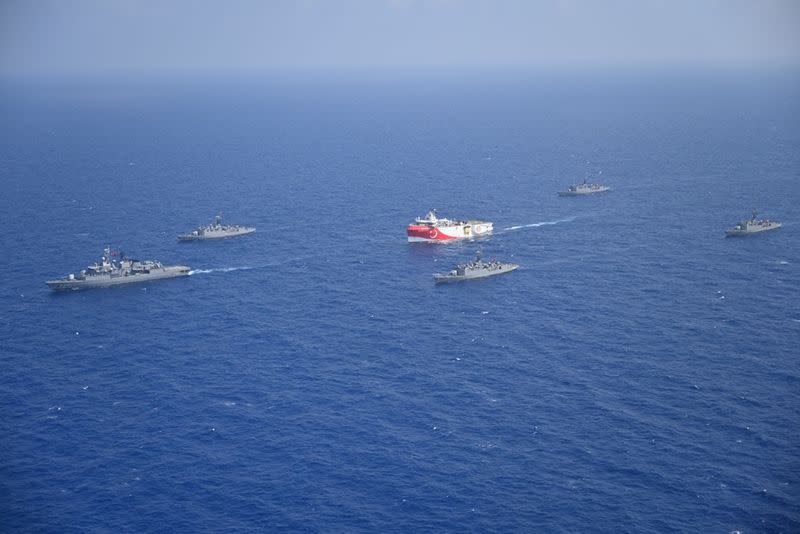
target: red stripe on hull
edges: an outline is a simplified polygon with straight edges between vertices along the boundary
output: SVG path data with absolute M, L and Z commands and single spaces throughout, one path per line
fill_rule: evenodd
M 455 237 L 447 235 L 433 227 L 425 226 L 409 225 L 407 228 L 407 235 L 410 237 L 434 241 L 458 239 Z

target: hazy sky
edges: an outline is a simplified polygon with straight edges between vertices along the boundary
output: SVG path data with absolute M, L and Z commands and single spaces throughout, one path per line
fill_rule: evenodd
M 62 74 L 194 72 L 340 69 L 507 66 L 584 68 L 589 66 L 718 64 L 746 66 L 800 64 L 800 0 L 295 0 L 227 1 L 193 0 L 0 0 L 0 74 Z

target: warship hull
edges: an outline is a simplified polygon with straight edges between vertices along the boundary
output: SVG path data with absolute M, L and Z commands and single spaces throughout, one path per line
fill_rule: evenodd
M 781 223 L 772 223 L 768 225 L 760 225 L 750 226 L 745 229 L 732 229 L 726 231 L 726 237 L 739 237 L 762 233 L 767 231 L 779 229 L 782 225 Z
M 57 291 L 63 291 L 100 288 L 174 278 L 188 276 L 190 273 L 190 267 L 186 266 L 169 266 L 161 269 L 152 271 L 148 273 L 142 273 L 115 275 L 100 275 L 88 276 L 83 278 L 77 277 L 52 280 L 45 282 L 51 289 Z
M 223 230 L 217 231 L 206 231 L 202 233 L 196 233 L 182 234 L 178 236 L 178 241 L 190 241 L 213 240 L 222 239 L 246 235 L 253 233 L 257 230 L 252 227 L 244 227 L 234 231 Z
M 558 196 L 584 196 L 599 193 L 610 191 L 610 187 L 603 186 L 597 189 L 585 190 L 567 190 L 558 192 Z
M 468 271 L 461 275 L 449 273 L 441 274 L 435 274 L 433 277 L 436 283 L 447 283 L 481 279 L 499 275 L 511 272 L 519 268 L 519 265 L 515 264 L 505 264 L 500 267 L 492 269 L 483 269 L 471 271 Z

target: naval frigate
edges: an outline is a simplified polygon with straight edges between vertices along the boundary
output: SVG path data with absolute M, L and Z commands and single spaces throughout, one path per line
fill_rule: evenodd
M 112 257 L 118 254 L 106 247 L 100 262 L 96 262 L 76 274 L 69 274 L 65 278 L 50 280 L 45 283 L 53 290 L 73 290 L 104 287 L 186 276 L 190 274 L 190 267 L 182 265 L 165 266 L 161 262 L 153 260 L 141 260 L 130 259 L 121 254 L 118 262 Z
M 754 209 L 751 219 L 742 221 L 738 223 L 731 229 L 726 231 L 726 237 L 739 236 L 744 236 L 780 228 L 782 223 L 765 219 L 757 219 L 757 213 Z
M 601 184 L 593 183 L 587 183 L 586 178 L 581 183 L 569 186 L 566 190 L 557 192 L 559 196 L 577 196 L 586 195 L 608 191 L 610 190 L 610 187 Z
M 494 259 L 487 262 L 483 261 L 479 252 L 474 260 L 468 263 L 459 265 L 447 273 L 438 273 L 433 275 L 434 279 L 437 283 L 452 282 L 479 279 L 506 273 L 513 271 L 519 268 L 518 264 L 500 262 Z
M 179 241 L 189 241 L 204 240 L 219 239 L 249 234 L 256 231 L 255 227 L 235 225 L 228 225 L 222 224 L 222 215 L 217 215 L 213 223 L 199 227 L 191 232 L 179 235 L 178 238 Z

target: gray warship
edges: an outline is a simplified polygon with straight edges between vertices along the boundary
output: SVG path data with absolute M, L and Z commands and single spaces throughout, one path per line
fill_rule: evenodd
M 189 241 L 204 240 L 219 239 L 249 234 L 255 232 L 256 228 L 252 227 L 235 225 L 222 225 L 222 215 L 217 215 L 214 222 L 205 226 L 201 226 L 189 233 L 178 235 L 178 241 Z
M 111 257 L 115 254 L 106 246 L 101 260 L 81 271 L 77 274 L 69 274 L 64 278 L 46 281 L 46 283 L 52 290 L 74 290 L 105 287 L 163 279 L 186 276 L 190 274 L 190 267 L 182 265 L 164 266 L 158 261 L 129 259 L 120 254 L 120 260 L 116 261 Z
M 440 283 L 479 279 L 493 276 L 510 272 L 519 268 L 519 264 L 505 263 L 493 259 L 487 262 L 482 260 L 480 252 L 478 252 L 475 259 L 469 263 L 456 266 L 456 268 L 446 273 L 438 273 L 433 275 L 435 282 Z
M 609 191 L 610 187 L 601 184 L 593 183 L 588 183 L 585 178 L 581 183 L 569 186 L 566 190 L 557 192 L 559 196 L 579 196 Z
M 754 209 L 751 219 L 742 221 L 736 224 L 736 226 L 731 229 L 726 231 L 726 237 L 743 236 L 749 235 L 780 228 L 782 223 L 765 219 L 757 219 L 757 213 Z

